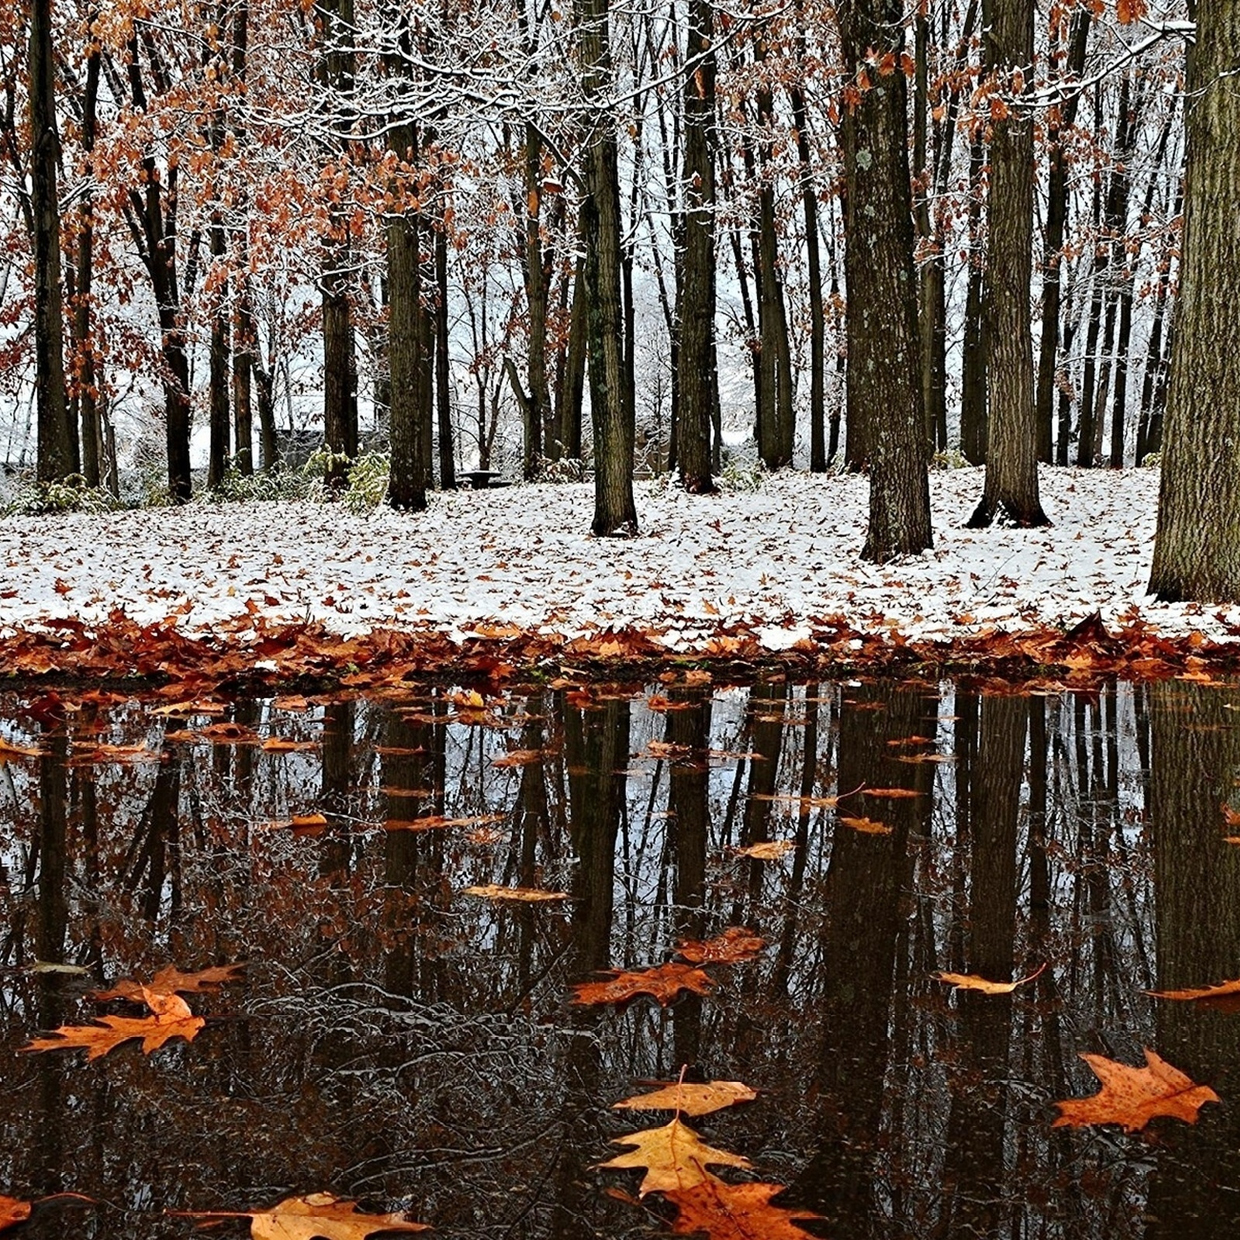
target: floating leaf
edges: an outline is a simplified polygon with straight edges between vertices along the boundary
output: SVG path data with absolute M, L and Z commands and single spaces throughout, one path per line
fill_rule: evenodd
M 736 849 L 736 855 L 757 860 L 778 860 L 795 850 L 796 846 L 795 841 L 788 839 L 783 840 L 765 841 Z
M 143 987 L 142 996 L 154 1015 L 142 1018 L 106 1016 L 88 1026 L 61 1026 L 47 1037 L 35 1039 L 21 1050 L 31 1052 L 85 1048 L 88 1060 L 98 1059 L 129 1039 L 142 1039 L 144 1053 L 149 1054 L 177 1036 L 190 1042 L 206 1024 L 201 1017 L 194 1016 L 185 1001 L 174 995 L 159 995 Z
M 320 747 L 320 742 L 312 740 L 295 740 L 287 738 L 271 736 L 263 740 L 261 747 L 264 752 L 273 752 L 277 753 L 315 750 Z
M 838 803 L 840 796 L 822 796 L 790 794 L 770 794 L 756 793 L 751 796 L 751 800 L 779 803 L 788 803 L 807 808 L 834 808 Z
M 16 758 L 36 758 L 42 756 L 42 750 L 36 747 L 19 746 L 0 738 L 0 764 Z
M 863 834 L 886 835 L 892 833 L 893 828 L 881 822 L 864 817 L 854 817 L 840 816 L 838 820 L 840 824 Z
M 861 790 L 861 795 L 887 799 L 899 799 L 920 797 L 927 794 L 919 790 L 903 788 L 868 788 Z
M 1015 989 L 1040 976 L 1046 967 L 1045 963 L 1031 974 L 1011 982 L 994 982 L 975 974 L 962 974 L 950 972 L 940 972 L 935 975 L 936 980 L 952 985 L 955 990 L 963 989 L 981 992 L 990 995 L 1011 994 Z
M 507 887 L 493 884 L 465 887 L 461 893 L 491 900 L 530 903 L 565 901 L 569 898 L 567 893 L 520 887 Z
M 28 1219 L 31 1213 L 31 1203 L 7 1196 L 0 1196 L 0 1230 L 4 1230 Z
M 244 962 L 220 966 L 216 966 L 192 973 L 182 973 L 176 966 L 170 965 L 159 970 L 147 985 L 128 979 L 120 981 L 112 989 L 90 993 L 89 998 L 100 1002 L 115 999 L 125 999 L 142 1003 L 144 991 L 160 995 L 199 993 L 212 991 L 227 983 L 237 980 L 246 967 Z
M 1052 1125 L 1074 1127 L 1118 1122 L 1128 1132 L 1140 1131 L 1156 1116 L 1171 1116 L 1189 1123 L 1197 1123 L 1199 1108 L 1207 1102 L 1219 1102 L 1219 1097 L 1211 1087 L 1195 1084 L 1190 1078 L 1147 1048 L 1144 1052 L 1147 1064 L 1144 1068 L 1131 1067 L 1099 1055 L 1085 1054 L 1080 1055 L 1103 1084 L 1099 1093 L 1087 1098 L 1056 1101 L 1060 1114 Z
M 614 1109 L 653 1110 L 673 1110 L 689 1116 L 700 1116 L 755 1099 L 758 1092 L 738 1081 L 720 1081 L 707 1083 L 678 1083 L 668 1085 L 648 1093 L 634 1096 L 613 1104 Z
M 729 1184 L 708 1173 L 698 1185 L 668 1190 L 665 1195 L 679 1211 L 672 1227 L 673 1234 L 688 1235 L 704 1233 L 710 1240 L 816 1240 L 809 1234 L 794 1221 L 820 1218 L 812 1212 L 772 1205 L 771 1199 L 783 1191 L 785 1186 L 758 1182 Z
M 1234 980 L 1203 988 L 1162 991 L 1146 991 L 1145 993 L 1153 997 L 1178 1001 L 1196 1002 L 1206 1006 L 1229 1010 L 1240 1008 L 1240 980 Z
M 679 955 L 694 964 L 722 963 L 738 963 L 755 958 L 766 945 L 766 941 L 744 927 L 729 927 L 719 935 L 706 941 L 686 940 L 677 943 L 676 950 Z
M 491 765 L 498 768 L 515 767 L 530 765 L 541 762 L 546 755 L 543 750 L 529 749 L 516 749 L 492 760 Z
M 646 1173 L 639 1188 L 639 1194 L 691 1188 L 703 1182 L 707 1174 L 705 1168 L 710 1165 L 725 1165 L 746 1168 L 752 1164 L 742 1156 L 705 1145 L 695 1131 L 676 1118 L 663 1127 L 636 1132 L 614 1140 L 613 1144 L 632 1148 L 627 1152 L 599 1165 L 600 1169 L 645 1169 Z
M 267 1211 L 237 1212 L 173 1212 L 180 1216 L 199 1219 L 198 1227 L 209 1227 L 224 1219 L 246 1217 L 251 1219 L 251 1236 L 256 1240 L 363 1240 L 373 1235 L 386 1232 L 414 1233 L 430 1229 L 428 1225 L 412 1221 L 402 1214 L 358 1214 L 355 1202 L 337 1197 L 330 1193 L 315 1193 L 304 1196 L 285 1199 Z
M 580 983 L 573 986 L 575 1004 L 591 1004 L 624 1003 L 640 995 L 651 995 L 662 1005 L 666 1005 L 676 998 L 683 989 L 699 994 L 707 994 L 712 986 L 711 978 L 700 969 L 686 964 L 669 963 L 642 971 L 610 970 L 613 975 L 608 981 Z
M 411 831 L 423 831 L 456 827 L 488 825 L 504 821 L 506 815 L 499 813 L 492 813 L 463 817 L 451 818 L 440 815 L 429 815 L 410 820 L 387 820 L 382 827 L 388 831 L 406 830 Z

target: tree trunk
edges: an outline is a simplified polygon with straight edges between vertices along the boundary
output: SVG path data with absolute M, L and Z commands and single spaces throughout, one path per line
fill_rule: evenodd
M 1034 153 L 1032 116 L 1024 111 L 1009 110 L 1005 116 L 992 117 L 991 135 L 985 321 L 989 405 L 987 459 L 983 497 L 968 525 L 986 527 L 1000 514 L 1022 528 L 1049 524 L 1040 504 L 1037 468 L 1036 417 L 1032 353 L 1030 304 Z M 1002 88 L 1016 90 L 1016 80 L 1033 61 L 1033 0 L 983 0 L 985 64 Z
M 982 239 L 981 178 L 983 163 L 983 146 L 980 138 L 975 138 L 971 146 L 970 156 L 968 226 L 968 272 L 963 342 L 961 408 L 961 451 L 970 464 L 982 466 L 986 462 L 988 437 L 986 356 L 983 305 L 984 244 Z
M 1233 484 L 1240 471 L 1240 201 L 1234 189 L 1240 182 L 1240 96 L 1234 88 L 1233 68 L 1240 60 L 1240 7 L 1217 0 L 1198 0 L 1195 50 L 1190 54 L 1186 100 L 1187 142 L 1183 254 L 1167 410 L 1157 532 L 1150 589 L 1160 600 L 1240 601 L 1240 490 Z
M 571 460 L 582 460 L 582 420 L 583 396 L 586 366 L 587 309 L 584 276 L 584 259 L 578 258 L 575 269 L 569 319 L 569 333 L 557 421 L 564 455 Z
M 528 328 L 527 376 L 529 397 L 523 437 L 523 476 L 528 482 L 536 478 L 543 453 L 542 430 L 549 416 L 550 402 L 546 357 L 548 292 L 541 237 L 540 213 L 542 198 L 542 145 L 537 126 L 528 122 L 525 135 L 525 164 L 527 207 L 523 236 L 524 262 L 523 271 L 528 307 Z
M 581 65 L 583 93 L 593 107 L 592 128 L 584 150 L 585 196 L 581 207 L 590 392 L 594 448 L 594 514 L 591 530 L 596 536 L 633 535 L 638 530 L 633 488 L 634 441 L 633 402 L 627 365 L 621 285 L 623 260 L 615 121 L 598 101 L 611 87 L 609 0 L 574 0 L 574 18 Z
M 448 253 L 447 220 L 442 220 L 435 233 L 435 266 L 437 291 L 435 357 L 436 379 L 435 387 L 440 487 L 444 490 L 456 489 L 455 448 L 451 412 L 449 341 L 448 273 L 447 260 Z M 546 378 L 544 365 L 543 380 L 545 388 Z
M 920 383 L 910 179 L 907 144 L 907 100 L 905 76 L 898 71 L 877 77 L 844 112 L 841 128 L 846 187 L 845 263 L 847 286 L 847 400 L 849 436 L 863 415 L 870 419 L 870 507 L 863 558 L 881 563 L 932 546 L 924 420 Z M 901 54 L 903 40 L 901 0 L 847 0 L 837 8 L 847 73 L 856 77 L 874 54 Z
M 212 312 L 209 357 L 209 449 L 207 485 L 210 490 L 218 490 L 222 485 L 227 467 L 230 443 L 230 388 L 231 334 L 226 291 L 223 286 L 217 292 L 220 302 Z M 217 211 L 210 228 L 210 253 L 217 264 L 223 261 L 226 251 L 224 227 Z
M 94 234 L 93 153 L 95 144 L 98 90 L 101 58 L 98 49 L 92 49 L 87 58 L 81 122 L 81 138 L 86 164 L 83 190 L 79 210 L 76 274 L 76 301 L 73 308 L 73 335 L 76 363 L 76 384 L 80 441 L 81 470 L 86 487 L 97 488 L 101 485 L 103 448 L 99 407 L 99 395 L 91 299 L 93 284 Z
M 35 323 L 37 431 L 37 477 L 40 482 L 58 481 L 78 472 L 73 457 L 64 364 L 64 344 L 58 180 L 60 147 L 55 108 L 55 68 L 52 35 L 51 0 L 32 0 L 29 51 L 29 99 L 32 142 L 31 190 L 34 230 Z
M 689 493 L 702 494 L 715 492 L 711 467 L 711 424 L 715 398 L 711 360 L 714 340 L 715 298 L 715 103 L 714 10 L 712 0 L 690 0 L 684 108 L 684 238 L 679 325 L 676 449 L 681 483 Z

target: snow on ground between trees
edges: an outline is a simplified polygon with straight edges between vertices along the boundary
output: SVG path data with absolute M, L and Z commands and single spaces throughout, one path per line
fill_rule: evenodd
M 816 621 L 842 617 L 856 630 L 922 641 L 952 640 L 994 628 L 1014 632 L 1050 625 L 1068 626 L 1097 611 L 1108 625 L 1135 614 L 1167 637 L 1194 632 L 1222 640 L 1240 619 L 1240 608 L 1157 604 L 1145 596 L 1155 524 L 1158 473 L 1152 469 L 1119 471 L 1042 468 L 1042 497 L 1052 528 L 964 530 L 982 487 L 981 469 L 932 473 L 933 551 L 882 567 L 861 562 L 868 491 L 863 477 L 787 473 L 768 477 L 759 490 L 696 498 L 659 482 L 638 485 L 641 536 L 627 541 L 590 537 L 590 485 L 540 485 L 434 494 L 428 512 L 409 516 L 385 509 L 358 516 L 341 506 L 288 503 L 211 504 L 118 513 L 11 517 L 0 523 L 5 568 L 0 586 L 0 623 L 6 631 L 35 630 L 59 618 L 101 623 L 118 607 L 139 624 L 177 616 L 180 632 L 190 636 L 247 615 L 276 623 L 319 621 L 336 633 L 354 635 L 379 627 L 428 627 L 460 642 L 482 624 L 573 637 L 608 629 L 640 628 L 673 650 L 689 650 L 729 625 L 747 625 L 767 650 L 783 650 L 808 637 Z

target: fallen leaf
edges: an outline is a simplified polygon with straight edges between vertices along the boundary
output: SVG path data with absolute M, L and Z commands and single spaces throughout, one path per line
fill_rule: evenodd
M 591 1004 L 624 1003 L 639 995 L 647 994 L 653 997 L 662 1005 L 668 1005 L 683 989 L 704 995 L 711 989 L 712 983 L 708 975 L 700 969 L 686 964 L 669 963 L 642 971 L 610 970 L 613 975 L 608 981 L 579 983 L 573 986 L 575 1004 Z
M 893 828 L 881 822 L 864 817 L 854 817 L 840 816 L 838 820 L 840 824 L 858 832 L 867 834 L 884 835 L 892 833 Z
M 499 768 L 524 766 L 541 762 L 546 755 L 543 750 L 536 750 L 516 749 L 492 760 L 491 766 Z
M 237 980 L 246 967 L 244 962 L 212 967 L 192 973 L 182 973 L 175 965 L 166 966 L 157 972 L 149 983 L 144 984 L 128 979 L 120 981 L 112 989 L 90 993 L 88 997 L 99 1002 L 115 999 L 124 999 L 143 1002 L 143 990 L 159 995 L 165 995 L 210 992 L 227 983 Z
M 1087 1098 L 1056 1101 L 1060 1114 L 1052 1125 L 1073 1127 L 1109 1123 L 1120 1123 L 1126 1132 L 1140 1131 L 1156 1116 L 1171 1116 L 1189 1123 L 1197 1123 L 1199 1108 L 1207 1102 L 1221 1101 L 1209 1086 L 1198 1085 L 1147 1047 L 1144 1052 L 1147 1064 L 1144 1068 L 1131 1067 L 1100 1055 L 1082 1054 L 1083 1059 L 1102 1083 L 1101 1091 Z
M 705 1168 L 710 1165 L 724 1165 L 747 1168 L 752 1164 L 742 1156 L 705 1145 L 695 1131 L 676 1118 L 660 1128 L 639 1131 L 614 1140 L 613 1144 L 632 1148 L 627 1152 L 599 1165 L 599 1169 L 645 1169 L 646 1173 L 639 1188 L 639 1194 L 691 1188 L 702 1183 L 707 1175 Z
M 277 753 L 315 750 L 319 748 L 319 742 L 312 740 L 296 740 L 273 736 L 263 740 L 261 747 L 264 752 L 273 752 Z
M 780 840 L 759 842 L 736 850 L 736 855 L 759 860 L 778 860 L 796 849 L 795 840 Z
M 1240 1008 L 1240 980 L 1233 980 L 1205 988 L 1162 991 L 1145 991 L 1152 997 L 1178 1001 L 1197 1002 L 1205 1006 L 1219 1008 L 1231 1011 Z
M 961 974 L 950 972 L 938 972 L 935 979 L 952 985 L 954 989 L 972 990 L 991 995 L 1011 994 L 1015 989 L 1040 976 L 1047 966 L 1044 962 L 1037 970 L 1026 976 L 1011 982 L 994 982 L 975 974 Z
M 758 793 L 751 796 L 751 800 L 779 803 L 789 803 L 808 808 L 834 808 L 838 803 L 840 796 L 825 796 L 786 794 L 766 794 Z
M 567 893 L 520 887 L 507 887 L 494 884 L 465 887 L 462 893 L 492 900 L 530 903 L 563 901 L 569 898 Z
M 757 1092 L 740 1082 L 730 1081 L 704 1083 L 678 1083 L 669 1085 L 645 1094 L 634 1096 L 613 1104 L 613 1109 L 654 1110 L 673 1110 L 689 1116 L 702 1116 L 756 1098 Z
M 172 1212 L 180 1216 L 199 1219 L 198 1227 L 209 1227 L 224 1219 L 246 1217 L 251 1219 L 251 1237 L 256 1240 L 364 1240 L 373 1235 L 386 1232 L 414 1233 L 430 1229 L 428 1225 L 412 1221 L 402 1214 L 358 1214 L 355 1202 L 327 1193 L 314 1193 L 305 1196 L 285 1199 L 267 1211 L 237 1212 Z
M 898 799 L 919 797 L 927 794 L 917 790 L 904 788 L 868 788 L 860 790 L 862 795 L 888 799 Z
M 404 830 L 421 831 L 454 827 L 488 825 L 504 821 L 506 815 L 499 813 L 486 814 L 454 818 L 450 818 L 440 815 L 429 815 L 410 820 L 388 820 L 383 825 L 384 829 L 390 831 Z
M 36 758 L 41 756 L 42 752 L 39 748 L 15 745 L 0 738 L 0 764 L 15 758 Z
M 7 1196 L 0 1196 L 0 1230 L 4 1230 L 28 1219 L 31 1213 L 31 1203 Z
M 74 976 L 89 975 L 92 970 L 88 967 L 56 962 L 48 962 L 36 960 L 27 967 L 27 971 L 33 974 L 56 974 Z
M 757 1182 L 729 1184 L 708 1173 L 696 1186 L 668 1190 L 665 1195 L 676 1207 L 678 1213 L 673 1225 L 673 1234 L 688 1235 L 704 1233 L 711 1240 L 816 1240 L 809 1234 L 794 1221 L 820 1218 L 812 1212 L 772 1205 L 770 1200 L 783 1191 L 786 1186 Z
M 88 1061 L 101 1057 L 130 1039 L 142 1039 L 144 1053 L 149 1054 L 176 1036 L 190 1042 L 205 1025 L 203 1018 L 193 1015 L 185 1001 L 174 995 L 159 995 L 143 987 L 142 997 L 153 1013 L 150 1017 L 139 1018 L 103 1016 L 90 1026 L 61 1026 L 48 1037 L 34 1039 L 21 1051 L 32 1052 L 82 1048 L 86 1049 Z
M 718 963 L 738 963 L 755 958 L 766 945 L 766 941 L 744 927 L 729 927 L 719 935 L 706 941 L 686 940 L 677 943 L 676 952 L 686 960 L 695 964 Z

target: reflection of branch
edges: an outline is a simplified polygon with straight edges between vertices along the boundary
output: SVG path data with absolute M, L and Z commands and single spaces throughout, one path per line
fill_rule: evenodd
M 1120 55 L 1091 76 L 1071 83 L 1059 83 L 1029 92 L 1011 100 L 1012 106 L 1029 108 L 1055 106 L 1081 94 L 1102 82 L 1164 40 L 1170 38 L 1180 38 L 1187 42 L 1195 41 L 1196 24 L 1190 21 L 1144 22 L 1154 33 L 1139 42 L 1127 45 Z

